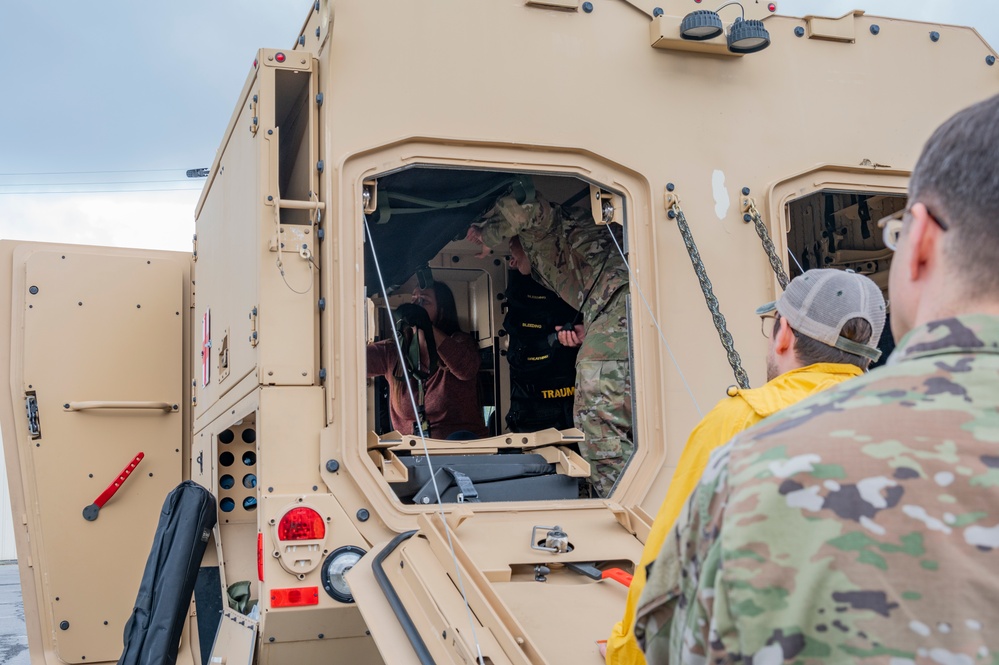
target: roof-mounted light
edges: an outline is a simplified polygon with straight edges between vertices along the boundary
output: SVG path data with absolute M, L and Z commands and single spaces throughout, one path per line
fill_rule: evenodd
M 745 54 L 754 53 L 767 48 L 770 44 L 769 34 L 760 20 L 745 20 L 737 18 L 730 28 L 728 36 L 728 47 L 731 52 Z
M 729 27 L 727 38 L 727 47 L 730 52 L 738 54 L 746 54 L 758 52 L 770 45 L 770 35 L 760 20 L 746 20 L 744 6 L 737 0 L 733 0 L 722 5 L 715 10 L 696 10 L 687 14 L 681 21 L 680 32 L 681 39 L 693 41 L 704 41 L 716 38 L 724 33 L 724 25 L 718 13 L 727 6 L 735 5 L 740 8 L 741 14 Z M 776 11 L 776 4 L 770 3 L 767 8 L 772 12 Z
M 695 10 L 684 17 L 681 23 L 680 34 L 683 39 L 698 41 L 710 39 L 721 35 L 724 29 L 720 16 L 715 11 L 705 10 Z

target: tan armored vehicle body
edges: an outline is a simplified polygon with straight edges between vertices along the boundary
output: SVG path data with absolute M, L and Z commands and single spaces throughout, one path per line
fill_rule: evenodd
M 762 21 L 771 44 L 759 52 L 731 53 L 725 36 L 683 40 L 683 16 L 706 7 L 692 0 L 614 1 L 319 0 L 291 48 L 259 50 L 198 204 L 194 254 L 3 242 L 2 332 L 8 376 L 2 418 L 32 663 L 116 662 L 164 497 L 180 481 L 191 478 L 215 494 L 219 511 L 181 644 L 180 663 L 597 663 L 597 646 L 623 611 L 626 589 L 609 570 L 632 572 L 688 432 L 735 380 L 730 358 L 756 386 L 763 383 L 765 342 L 752 310 L 781 289 L 773 265 L 792 274 L 816 266 L 852 268 L 883 282 L 890 258 L 875 222 L 905 205 L 906 179 L 926 135 L 955 110 L 999 91 L 993 52 L 973 30 L 851 14 L 836 19 L 781 17 L 765 4 L 745 2 L 745 19 Z M 503 296 L 508 277 L 503 246 L 481 259 L 464 230 L 518 176 L 528 176 L 548 200 L 592 207 L 594 221 L 620 230 L 628 264 L 634 454 L 609 499 L 588 498 L 577 429 L 510 432 L 504 422 L 510 401 Z M 461 323 L 483 352 L 479 383 L 489 439 L 429 440 L 385 425 L 386 396 L 365 374 L 365 344 L 393 336 L 389 311 L 430 277 L 452 287 Z M 438 469 L 539 460 L 546 473 L 466 485 Z M 743 10 L 732 4 L 717 13 L 727 32 Z M 744 41 L 732 45 L 751 51 L 763 43 L 756 26 Z M 758 233 L 773 240 L 772 262 Z M 732 353 L 718 340 L 731 333 Z

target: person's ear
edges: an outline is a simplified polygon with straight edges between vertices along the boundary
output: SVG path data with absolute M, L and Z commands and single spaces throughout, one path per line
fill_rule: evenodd
M 777 355 L 782 355 L 793 349 L 794 339 L 794 333 L 786 319 L 781 319 L 779 328 L 774 335 L 774 350 Z
M 943 232 L 933 220 L 925 205 L 921 203 L 915 203 L 910 210 L 911 218 L 907 236 L 904 241 L 906 250 L 905 267 L 910 281 L 917 281 L 926 274 L 927 270 L 935 266 L 937 259 L 938 246 L 941 240 L 940 236 Z

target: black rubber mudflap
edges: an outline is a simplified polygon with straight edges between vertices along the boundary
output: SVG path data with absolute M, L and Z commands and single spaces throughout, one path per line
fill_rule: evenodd
M 201 567 L 198 572 L 194 592 L 197 614 L 198 629 L 202 663 L 208 663 L 220 621 L 223 608 L 220 575 L 218 567 Z

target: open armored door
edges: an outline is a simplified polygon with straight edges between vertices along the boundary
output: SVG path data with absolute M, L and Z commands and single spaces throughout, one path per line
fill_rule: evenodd
M 123 627 L 130 614 L 164 498 L 183 478 L 187 433 L 190 369 L 186 366 L 191 290 L 191 260 L 189 254 L 4 241 L 0 246 L 0 360 L 8 380 L 1 388 L 0 408 L 26 620 L 33 662 L 87 663 L 117 661 L 122 649 Z M 105 490 L 120 483 L 112 498 Z

